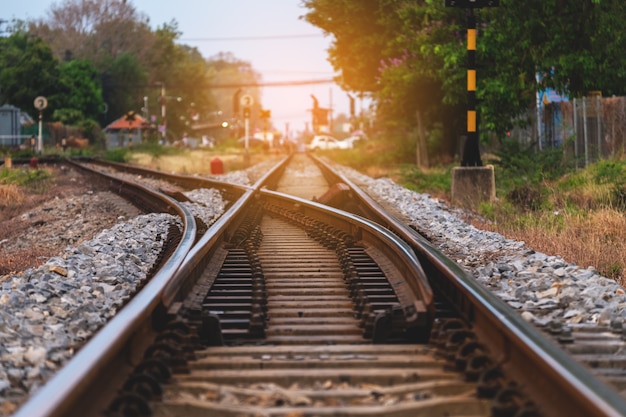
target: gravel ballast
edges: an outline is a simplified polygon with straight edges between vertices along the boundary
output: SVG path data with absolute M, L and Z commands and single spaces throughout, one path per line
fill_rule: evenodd
M 128 218 L 120 217 L 120 223 L 96 234 L 94 239 L 78 242 L 39 267 L 0 277 L 0 416 L 11 415 L 23 400 L 37 389 L 72 356 L 73 352 L 112 316 L 145 278 L 146 272 L 160 251 L 160 244 L 171 223 L 181 228 L 180 219 L 166 214 L 150 214 Z M 466 223 L 460 211 L 426 195 L 407 190 L 388 179 L 373 179 L 342 167 L 344 174 L 363 187 L 372 197 L 395 208 L 404 221 L 412 225 L 445 254 L 454 260 L 480 283 L 493 292 L 530 322 L 542 327 L 556 319 L 572 325 L 580 324 L 607 325 L 626 316 L 626 295 L 623 288 L 614 281 L 601 276 L 592 268 L 583 268 L 566 262 L 560 257 L 537 252 L 520 242 L 507 239 L 496 233 L 480 230 Z M 216 191 L 203 189 L 185 193 L 192 201 L 188 207 L 209 226 L 220 216 L 226 203 Z M 217 179 L 248 186 L 267 171 L 267 163 L 246 170 L 224 175 Z M 73 196 L 72 205 L 83 204 L 80 200 L 94 198 L 86 192 L 83 196 Z M 45 237 L 35 230 L 29 238 L 32 244 Z M 81 222 L 88 225 L 91 213 L 82 212 Z

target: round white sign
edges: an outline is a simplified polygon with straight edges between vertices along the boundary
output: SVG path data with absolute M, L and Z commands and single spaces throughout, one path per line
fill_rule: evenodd
M 240 99 L 240 104 L 244 107 L 249 107 L 253 105 L 254 104 L 254 100 L 252 96 L 250 95 L 243 95 Z
M 34 107 L 40 111 L 46 108 L 47 106 L 47 100 L 46 98 L 42 96 L 38 96 L 34 101 Z

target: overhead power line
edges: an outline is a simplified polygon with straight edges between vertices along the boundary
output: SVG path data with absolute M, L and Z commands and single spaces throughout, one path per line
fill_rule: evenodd
M 187 38 L 181 39 L 181 41 L 192 42 L 206 42 L 229 41 L 244 41 L 267 40 L 285 39 L 308 38 L 312 38 L 323 37 L 323 34 L 302 34 L 300 35 L 284 35 L 262 36 L 233 37 L 227 37 L 205 38 Z
M 335 82 L 334 78 L 329 78 L 325 79 L 308 80 L 286 81 L 264 82 L 237 83 L 229 84 L 212 84 L 208 86 L 211 88 L 225 88 L 248 87 L 266 87 L 289 86 L 314 85 L 315 84 L 326 84 Z
M 210 84 L 206 85 L 206 88 L 212 88 L 216 89 L 223 88 L 236 88 L 259 87 L 272 87 L 293 86 L 297 86 L 321 84 L 330 84 L 336 81 L 332 78 L 323 78 L 325 79 L 304 80 L 265 82 L 241 82 L 218 84 Z M 124 84 L 112 83 L 104 86 L 110 88 L 112 87 L 117 88 L 161 88 L 161 84 Z M 167 84 L 168 89 L 185 88 L 189 88 L 189 85 L 179 84 Z

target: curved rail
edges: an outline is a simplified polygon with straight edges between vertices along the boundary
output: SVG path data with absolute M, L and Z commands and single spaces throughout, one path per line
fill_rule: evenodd
M 74 412 L 89 404 L 94 382 L 110 377 L 113 366 L 125 366 L 116 357 L 122 352 L 129 353 L 129 346 L 140 342 L 142 333 L 149 332 L 151 314 L 160 307 L 160 297 L 162 289 L 173 273 L 181 264 L 194 243 L 196 232 L 195 220 L 189 210 L 179 204 L 172 198 L 139 185 L 121 180 L 115 177 L 99 173 L 79 165 L 74 165 L 94 175 L 102 176 L 110 182 L 112 189 L 124 196 L 132 190 L 135 198 L 138 192 L 144 196 L 145 203 L 156 211 L 168 212 L 180 216 L 184 228 L 182 238 L 176 249 L 154 276 L 136 296 L 125 305 L 111 321 L 104 327 L 49 381 L 26 403 L 18 410 L 14 417 L 54 416 L 63 417 L 70 415 L 79 415 Z M 144 352 L 141 344 L 130 349 L 131 357 L 127 359 L 133 362 L 132 356 Z
M 606 416 L 626 416 L 626 402 L 619 394 L 597 379 L 592 373 L 546 337 L 501 300 L 479 284 L 453 261 L 447 257 L 416 231 L 382 209 L 380 205 L 345 176 L 336 172 L 325 162 L 318 158 L 314 158 L 317 164 L 323 168 L 331 183 L 346 183 L 361 209 L 374 221 L 390 229 L 408 243 L 415 251 L 433 287 L 452 304 L 468 323 L 472 324 L 477 334 L 484 338 L 495 352 L 499 352 L 503 368 L 518 380 L 525 381 L 524 388 L 535 398 L 549 399 L 541 404 L 542 408 L 549 410 L 555 415 Z M 536 371 L 529 376 L 528 369 Z

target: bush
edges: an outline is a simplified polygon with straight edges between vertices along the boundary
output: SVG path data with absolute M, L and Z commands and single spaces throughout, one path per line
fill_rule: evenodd
M 22 186 L 31 184 L 49 179 L 52 175 L 48 170 L 42 169 L 5 169 L 0 170 L 0 183 L 5 184 L 11 184 L 19 186 Z
M 540 190 L 539 187 L 531 185 L 523 185 L 513 188 L 507 195 L 507 199 L 517 207 L 523 210 L 528 211 L 528 210 L 533 211 L 539 210 L 542 206 L 544 199 Z
M 125 148 L 117 148 L 107 151 L 102 159 L 114 162 L 125 163 L 129 162 L 131 154 L 130 150 Z
M 598 162 L 591 167 L 594 181 L 598 184 L 608 184 L 606 183 L 620 184 L 624 183 L 624 165 L 620 162 L 604 160 Z
M 491 161 L 494 165 L 497 171 L 498 182 L 506 189 L 511 189 L 517 186 L 529 184 L 538 184 L 545 180 L 554 180 L 563 175 L 567 171 L 567 167 L 563 162 L 563 153 L 561 148 L 553 148 L 538 152 L 534 150 L 532 145 L 528 146 L 524 146 L 515 140 L 504 140 L 500 149 L 496 154 L 497 158 Z

